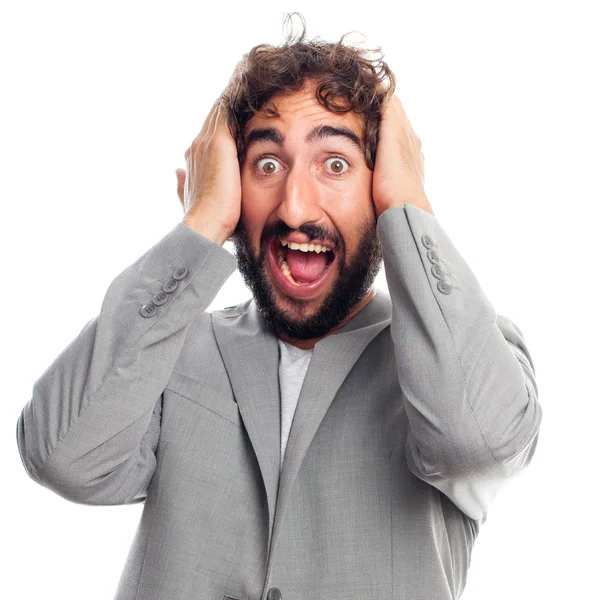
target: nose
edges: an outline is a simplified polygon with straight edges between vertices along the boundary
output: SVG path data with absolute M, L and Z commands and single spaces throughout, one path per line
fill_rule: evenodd
M 297 229 L 305 223 L 316 222 L 322 218 L 323 214 L 320 204 L 318 192 L 318 188 L 313 181 L 310 174 L 303 170 L 294 166 L 289 172 L 282 187 L 280 202 L 277 211 L 277 216 L 287 224 L 291 229 Z

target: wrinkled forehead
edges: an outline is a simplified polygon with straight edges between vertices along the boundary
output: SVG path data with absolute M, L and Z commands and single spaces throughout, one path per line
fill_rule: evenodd
M 272 143 L 284 148 L 289 144 L 301 144 L 314 146 L 325 140 L 334 141 L 364 155 L 364 124 L 362 119 L 354 112 L 339 114 L 329 111 L 315 100 L 297 94 L 295 98 L 286 97 L 276 104 L 278 116 L 265 116 L 259 113 L 251 118 L 245 128 L 244 141 L 246 150 L 257 144 Z

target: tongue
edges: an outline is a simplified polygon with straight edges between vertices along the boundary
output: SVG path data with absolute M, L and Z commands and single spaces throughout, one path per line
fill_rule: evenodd
M 324 252 L 318 254 L 314 252 L 303 252 L 300 250 L 294 250 L 288 249 L 286 260 L 292 276 L 296 281 L 305 282 L 312 282 L 318 279 L 327 266 L 327 258 Z

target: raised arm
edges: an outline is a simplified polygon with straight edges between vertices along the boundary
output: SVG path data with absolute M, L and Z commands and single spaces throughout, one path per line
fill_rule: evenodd
M 231 234 L 240 215 L 239 166 L 234 142 L 228 131 L 217 101 L 209 114 L 202 129 L 186 153 L 189 178 L 178 176 L 180 199 L 185 211 L 184 220 L 112 281 L 104 297 L 99 315 L 88 322 L 76 338 L 55 360 L 34 384 L 32 397 L 23 409 L 17 424 L 17 441 L 24 467 L 34 480 L 72 501 L 93 504 L 124 504 L 143 500 L 156 465 L 155 454 L 160 428 L 162 395 L 185 341 L 188 323 L 201 317 L 237 264 L 236 258 L 221 246 Z
M 468 266 L 433 215 L 411 204 L 386 211 L 379 220 L 378 231 L 384 251 L 384 265 L 393 305 L 391 328 L 399 379 L 410 425 L 406 453 L 412 473 L 445 493 L 465 514 L 476 520 L 485 518 L 495 494 L 508 478 L 529 464 L 535 448 L 542 416 L 532 360 L 520 329 L 506 317 L 497 314 Z
M 542 414 L 538 399 L 533 364 L 521 331 L 506 317 L 498 315 L 472 272 L 439 223 L 424 192 L 424 161 L 420 140 L 412 128 L 399 99 L 393 95 L 383 109 L 373 179 L 373 200 L 378 218 L 377 231 L 383 248 L 386 276 L 393 304 L 391 328 L 398 374 L 409 423 L 406 452 L 409 468 L 416 476 L 442 491 L 470 518 L 484 520 L 495 494 L 507 479 L 525 467 L 531 459 L 536 445 Z

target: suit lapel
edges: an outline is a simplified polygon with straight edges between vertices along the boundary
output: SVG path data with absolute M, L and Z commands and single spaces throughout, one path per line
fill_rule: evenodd
M 391 301 L 386 292 L 378 291 L 375 297 L 361 312 L 335 334 L 327 337 L 316 344 L 302 388 L 293 420 L 280 477 L 280 424 L 279 351 L 276 338 L 259 316 L 254 300 L 250 300 L 228 314 L 226 310 L 213 313 L 213 330 L 237 401 L 240 414 L 256 455 L 267 495 L 270 531 L 274 535 L 269 537 L 271 549 L 275 544 L 296 477 L 305 455 L 319 426 L 338 390 L 367 345 L 391 322 Z
M 280 462 L 280 397 L 278 371 L 279 351 L 275 336 L 264 324 L 260 317 L 253 301 L 249 301 L 233 312 L 223 311 L 213 315 L 212 321 L 216 339 L 237 401 L 240 414 L 256 455 L 266 491 L 269 516 L 269 530 L 272 530 L 279 478 Z
M 374 299 L 353 319 L 336 333 L 323 339 L 315 345 L 312 356 L 301 391 L 287 444 L 281 473 L 271 548 L 276 544 L 282 519 L 298 472 L 306 453 L 321 422 L 341 385 L 366 347 L 391 321 L 391 300 L 385 293 L 378 291 Z

